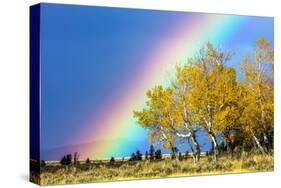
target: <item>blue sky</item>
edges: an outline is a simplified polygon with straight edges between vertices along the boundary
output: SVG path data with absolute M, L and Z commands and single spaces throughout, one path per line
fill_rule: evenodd
M 84 6 L 71 6 L 51 4 L 42 4 L 41 11 L 41 75 L 42 83 L 41 92 L 42 96 L 41 127 L 41 146 L 43 150 L 66 145 L 79 144 L 73 142 L 73 138 L 82 129 L 81 125 L 94 113 L 98 114 L 100 110 L 115 100 L 117 95 L 121 95 L 127 84 L 144 62 L 145 58 L 152 52 L 153 44 L 162 39 L 169 37 L 168 27 L 180 27 L 183 20 L 187 18 L 186 14 L 181 12 L 173 12 L 127 9 Z M 224 48 L 233 50 L 235 55 L 229 64 L 235 67 L 243 55 L 251 51 L 256 38 L 261 35 L 273 43 L 273 18 L 249 17 L 244 25 L 230 38 L 220 45 Z M 139 146 L 146 148 L 148 143 L 144 134 Z M 205 142 L 203 136 L 199 142 Z

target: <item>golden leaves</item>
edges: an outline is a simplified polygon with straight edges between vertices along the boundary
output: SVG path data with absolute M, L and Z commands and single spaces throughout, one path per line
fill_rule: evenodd
M 241 60 L 241 68 L 244 78 L 242 81 L 237 78 L 235 69 L 231 67 L 226 66 L 226 62 L 231 58 L 231 53 L 222 51 L 214 48 L 212 44 L 208 42 L 200 51 L 199 55 L 188 60 L 186 64 L 182 66 L 176 65 L 176 79 L 171 81 L 171 86 L 165 88 L 159 85 L 147 91 L 146 95 L 148 99 L 146 108 L 139 112 L 134 112 L 134 115 L 138 120 L 139 125 L 150 129 L 148 137 L 158 140 L 164 136 L 166 140 L 164 147 L 169 148 L 174 139 L 176 131 L 191 129 L 195 126 L 199 127 L 213 133 L 220 132 L 234 127 L 241 129 L 244 136 L 249 136 L 251 132 L 261 130 L 264 122 L 269 125 L 273 125 L 273 76 L 268 75 L 270 71 L 265 71 L 264 65 L 271 61 L 273 62 L 273 49 L 270 44 L 262 38 L 258 38 L 256 42 L 253 58 L 246 56 Z M 265 69 L 268 70 L 274 66 Z

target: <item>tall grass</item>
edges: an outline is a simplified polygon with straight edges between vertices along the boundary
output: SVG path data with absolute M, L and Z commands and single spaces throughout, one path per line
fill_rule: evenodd
M 224 156 L 220 157 L 219 161 L 215 162 L 211 156 L 202 157 L 200 163 L 196 165 L 193 164 L 193 160 L 190 158 L 182 161 L 176 160 L 172 160 L 167 158 L 162 160 L 156 161 L 142 160 L 144 161 L 118 161 L 113 164 L 103 162 L 92 164 L 82 164 L 75 166 L 67 166 L 63 167 L 49 164 L 45 167 L 41 169 L 40 180 L 40 184 L 44 185 L 53 184 L 81 183 L 92 182 L 122 180 L 136 179 L 159 178 L 182 176 L 207 175 L 212 174 L 238 173 L 245 172 L 273 171 L 273 155 L 243 154 L 238 158 L 231 158 L 228 156 Z

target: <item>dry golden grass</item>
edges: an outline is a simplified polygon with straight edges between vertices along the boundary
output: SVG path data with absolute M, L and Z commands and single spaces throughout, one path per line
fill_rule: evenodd
M 78 166 L 71 166 L 65 167 L 48 165 L 41 170 L 40 179 L 40 185 L 59 184 L 67 184 L 93 182 L 108 181 L 122 180 L 141 179 L 158 178 L 199 175 L 222 174 L 231 173 L 252 172 L 273 171 L 274 162 L 272 155 L 257 155 L 244 154 L 239 158 L 232 158 L 225 156 L 220 157 L 219 162 L 214 162 L 212 157 L 202 157 L 199 165 L 194 165 L 191 158 L 186 160 L 181 161 L 168 159 L 164 159 L 160 161 L 134 161 L 116 162 L 113 164 L 106 163 L 90 164 L 81 164 Z

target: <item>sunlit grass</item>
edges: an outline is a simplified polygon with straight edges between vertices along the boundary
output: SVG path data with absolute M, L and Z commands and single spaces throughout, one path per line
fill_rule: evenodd
M 231 158 L 228 156 L 224 156 L 220 157 L 219 161 L 215 162 L 211 156 L 203 157 L 198 165 L 194 165 L 192 158 L 182 161 L 176 160 L 172 160 L 168 158 L 158 161 L 151 161 L 147 160 L 139 161 L 134 161 L 116 162 L 113 164 L 105 163 L 85 164 L 81 164 L 77 166 L 67 166 L 65 167 L 49 165 L 42 169 L 40 177 L 40 184 L 44 185 L 53 184 L 83 183 L 88 182 L 110 181 L 123 180 L 157 178 L 203 175 L 233 173 L 252 172 L 269 171 L 273 171 L 274 162 L 272 155 L 261 155 L 257 154 L 253 155 L 247 154 L 243 154 L 240 158 Z

